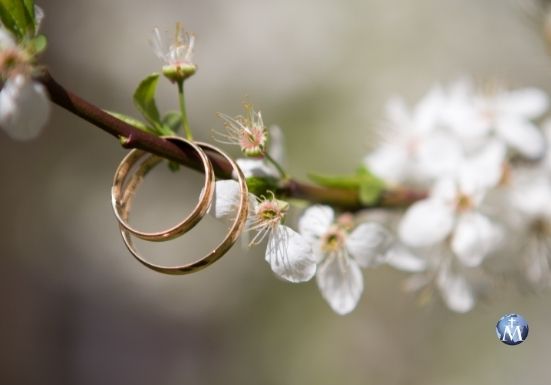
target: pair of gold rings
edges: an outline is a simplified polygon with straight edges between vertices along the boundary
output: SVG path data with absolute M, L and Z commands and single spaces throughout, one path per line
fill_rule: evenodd
M 146 232 L 135 229 L 128 222 L 132 201 L 136 190 L 147 173 L 162 161 L 162 158 L 144 151 L 135 149 L 123 158 L 115 173 L 112 189 L 112 203 L 114 212 L 118 221 L 124 243 L 132 255 L 141 263 L 151 269 L 165 274 L 180 275 L 192 273 L 200 270 L 215 262 L 227 252 L 237 240 L 244 227 L 248 214 L 248 192 L 245 177 L 236 163 L 226 154 L 218 148 L 207 143 L 190 141 L 180 137 L 164 137 L 164 139 L 176 144 L 184 151 L 192 150 L 200 160 L 203 166 L 205 178 L 204 185 L 197 204 L 191 213 L 179 223 L 171 228 L 155 232 Z M 190 263 L 176 266 L 164 266 L 150 262 L 140 255 L 133 243 L 132 235 L 144 240 L 157 242 L 171 240 L 191 230 L 203 217 L 208 211 L 213 199 L 215 186 L 215 177 L 213 167 L 204 150 L 215 152 L 220 155 L 232 166 L 240 186 L 241 195 L 236 215 L 225 237 L 210 253 Z M 132 175 L 131 172 L 135 165 L 141 161 L 141 163 Z

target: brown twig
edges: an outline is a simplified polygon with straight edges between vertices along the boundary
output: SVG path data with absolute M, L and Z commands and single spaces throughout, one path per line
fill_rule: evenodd
M 155 135 L 142 131 L 107 113 L 98 107 L 66 89 L 54 79 L 46 70 L 42 75 L 37 78 L 47 89 L 52 102 L 98 127 L 118 139 L 124 148 L 137 148 L 177 162 L 183 165 L 202 172 L 203 168 L 193 151 L 188 152 L 176 145 Z M 342 209 L 355 211 L 363 208 L 376 207 L 405 207 L 427 195 L 423 192 L 404 190 L 390 190 L 385 192 L 376 206 L 366 206 L 361 204 L 357 191 L 350 189 L 329 188 L 316 186 L 296 180 L 290 179 L 282 186 L 281 191 L 291 198 L 303 199 L 315 203 L 328 204 Z M 231 178 L 231 165 L 217 154 L 209 152 L 207 154 L 215 170 L 217 177 L 225 179 Z

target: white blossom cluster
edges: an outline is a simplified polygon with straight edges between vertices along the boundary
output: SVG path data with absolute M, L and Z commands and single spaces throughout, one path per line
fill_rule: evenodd
M 380 145 L 363 159 L 365 166 L 374 174 L 385 181 L 388 189 L 405 188 L 427 191 L 427 197 L 401 212 L 386 211 L 383 216 L 370 213 L 358 215 L 336 213 L 329 206 L 315 205 L 307 208 L 299 219 L 295 230 L 283 223 L 289 206 L 274 197 L 251 197 L 251 214 L 249 230 L 257 232 L 250 244 L 257 244 L 267 235 L 266 259 L 279 277 L 294 282 L 303 282 L 315 277 L 323 297 L 338 314 L 347 314 L 357 306 L 363 290 L 362 267 L 372 267 L 383 263 L 414 273 L 406 282 L 406 288 L 428 292 L 437 287 L 447 307 L 459 313 L 472 309 L 487 277 L 487 261 L 500 261 L 502 265 L 513 264 L 511 270 L 520 268 L 528 279 L 539 287 L 551 284 L 551 154 L 548 150 L 551 139 L 551 123 L 544 130 L 537 125 L 548 108 L 549 100 L 544 92 L 531 88 L 510 91 L 498 88 L 478 90 L 470 80 L 461 80 L 447 88 L 435 87 L 410 111 L 402 100 L 395 99 L 388 102 L 386 121 Z M 217 197 L 213 213 L 218 217 L 229 215 L 237 203 L 239 192 L 236 182 L 222 181 L 217 183 Z M 247 176 L 278 177 L 277 170 L 265 158 L 237 160 Z M 275 126 L 270 128 L 271 145 L 269 150 L 279 162 L 283 156 L 281 130 Z
M 435 86 L 410 112 L 401 100 L 392 100 L 387 107 L 388 128 L 380 146 L 365 158 L 365 165 L 389 184 L 427 189 L 428 197 L 414 204 L 404 212 L 396 227 L 397 241 L 388 254 L 388 263 L 402 269 L 422 271 L 409 280 L 408 287 L 417 289 L 431 284 L 438 288 L 445 303 L 454 311 L 465 312 L 473 308 L 488 270 L 483 268 L 489 259 L 499 265 L 513 264 L 510 270 L 520 267 L 532 283 L 538 286 L 548 285 L 551 281 L 549 262 L 551 255 L 551 156 L 548 149 L 551 142 L 551 127 L 541 128 L 535 123 L 543 118 L 549 104 L 548 96 L 539 89 L 529 88 L 510 91 L 496 87 L 479 90 L 468 80 L 460 80 L 447 89 Z
M 35 69 L 33 56 L 23 44 L 19 44 L 4 25 L 0 25 L 0 79 L 1 83 L 0 96 L 0 128 L 15 140 L 29 140 L 37 137 L 48 119 L 50 108 L 48 97 L 44 86 L 32 79 Z M 43 16 L 43 11 L 35 5 L 36 23 L 36 34 Z

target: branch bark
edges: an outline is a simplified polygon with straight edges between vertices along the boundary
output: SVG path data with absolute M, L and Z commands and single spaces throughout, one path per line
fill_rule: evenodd
M 49 72 L 46 71 L 35 80 L 40 81 L 48 90 L 51 101 L 66 110 L 80 117 L 118 139 L 122 146 L 129 149 L 134 148 L 140 149 L 179 163 L 203 173 L 202 165 L 192 150 L 188 151 L 162 138 L 140 130 L 107 113 L 97 106 L 66 89 L 53 78 Z M 386 191 L 383 195 L 380 202 L 374 206 L 366 206 L 361 204 L 357 191 L 350 189 L 326 188 L 291 179 L 281 187 L 281 191 L 289 197 L 306 200 L 312 203 L 326 204 L 346 210 L 355 211 L 365 208 L 382 207 L 405 207 L 426 196 L 425 192 L 402 189 Z M 217 178 L 228 179 L 232 177 L 231 165 L 218 154 L 206 151 L 208 156 L 214 168 Z

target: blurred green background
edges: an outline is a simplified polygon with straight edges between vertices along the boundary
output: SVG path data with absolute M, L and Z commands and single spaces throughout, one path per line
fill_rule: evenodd
M 401 292 L 404 275 L 385 267 L 365 271 L 365 293 L 356 311 L 344 318 L 333 313 L 321 297 L 314 282 L 295 285 L 276 280 L 263 258 L 262 247 L 250 251 L 236 247 L 213 267 L 192 276 L 170 277 L 149 271 L 133 260 L 122 244 L 110 205 L 110 185 L 115 168 L 125 152 L 113 138 L 55 106 L 48 126 L 39 139 L 24 144 L 0 134 L 1 172 L 0 273 L 0 384 L 162 384 L 441 384 L 548 384 L 551 343 L 551 311 L 548 294 L 519 293 L 507 285 L 464 316 L 448 311 L 437 296 L 429 305 L 419 306 L 415 296 Z M 513 87 L 535 85 L 551 91 L 551 59 L 537 30 L 512 0 L 428 0 L 262 1 L 244 0 L 166 1 L 49 0 L 39 2 L 47 15 L 42 27 L 50 42 L 44 61 L 62 84 L 102 107 L 134 115 L 131 95 L 139 80 L 161 66 L 147 43 L 154 25 L 170 31 L 178 20 L 197 35 L 196 61 L 200 69 L 187 85 L 188 110 L 195 136 L 211 142 L 211 130 L 222 128 L 215 111 L 236 115 L 246 97 L 262 110 L 266 124 L 278 123 L 286 134 L 289 171 L 302 178 L 309 171 L 336 173 L 355 169 L 370 146 L 373 130 L 381 122 L 384 102 L 391 95 L 403 95 L 413 104 L 434 82 L 448 82 L 464 75 L 502 81 Z M 135 223 L 157 229 L 176 222 L 194 204 L 202 178 L 189 170 L 175 175 L 160 167 L 146 182 L 137 199 Z M 208 219 L 190 234 L 168 245 L 140 246 L 154 258 L 166 262 L 208 251 L 224 235 L 225 225 Z M 520 312 L 530 323 L 530 335 L 526 343 L 512 348 L 497 341 L 494 324 L 504 313 Z M 165 81 L 160 89 L 160 105 L 165 109 L 176 109 L 175 90 Z

